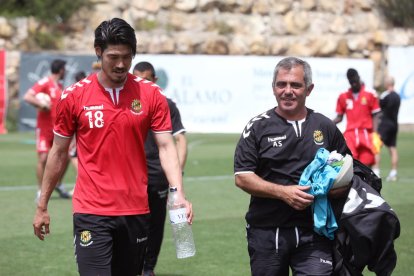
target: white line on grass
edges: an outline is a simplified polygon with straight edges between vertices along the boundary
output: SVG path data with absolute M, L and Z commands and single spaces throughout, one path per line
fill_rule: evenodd
M 234 175 L 222 175 L 220 176 L 210 176 L 190 177 L 184 177 L 184 183 L 187 182 L 200 182 L 209 181 L 228 180 L 233 179 Z M 0 192 L 11 191 L 31 190 L 35 190 L 37 189 L 37 185 L 33 184 L 34 185 L 16 186 L 0 186 Z M 67 184 L 65 183 L 66 188 L 72 188 L 74 184 Z
M 202 139 L 200 140 L 196 140 L 192 142 L 191 141 L 188 145 L 188 151 L 190 151 L 195 147 L 200 145 L 205 141 Z
M 212 181 L 229 180 L 233 180 L 235 176 L 231 175 L 223 175 L 219 176 L 208 176 L 188 177 L 184 177 L 184 183 L 189 182 L 199 182 Z M 28 185 L 24 186 L 0 186 L 0 192 L 10 191 L 31 190 L 35 190 L 37 189 L 37 185 Z M 386 185 L 394 185 L 400 183 L 413 183 L 414 179 L 410 178 L 399 178 L 398 181 L 394 182 L 388 182 L 384 180 L 383 181 L 383 186 Z M 68 184 L 64 183 L 67 188 L 72 188 L 74 184 Z

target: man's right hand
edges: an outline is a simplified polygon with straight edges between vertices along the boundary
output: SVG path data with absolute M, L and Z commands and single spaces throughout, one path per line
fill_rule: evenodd
M 50 217 L 47 210 L 39 207 L 37 207 L 35 216 L 33 220 L 33 223 L 34 233 L 40 240 L 44 240 L 45 236 L 49 234 L 50 233 L 49 229 L 50 221 Z

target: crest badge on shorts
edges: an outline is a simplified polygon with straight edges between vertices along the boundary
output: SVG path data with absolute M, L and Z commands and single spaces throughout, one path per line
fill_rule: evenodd
M 91 232 L 89 230 L 85 230 L 80 233 L 80 245 L 84 247 L 86 247 L 93 243 L 92 238 Z

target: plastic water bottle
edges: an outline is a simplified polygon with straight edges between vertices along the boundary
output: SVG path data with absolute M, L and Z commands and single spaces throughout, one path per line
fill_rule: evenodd
M 190 257 L 195 255 L 195 246 L 191 226 L 187 221 L 186 210 L 185 205 L 176 205 L 177 195 L 177 187 L 170 187 L 169 192 L 167 205 L 174 238 L 177 258 L 185 258 Z

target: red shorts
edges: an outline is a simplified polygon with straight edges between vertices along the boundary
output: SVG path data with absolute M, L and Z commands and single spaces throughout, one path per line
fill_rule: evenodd
M 36 128 L 36 148 L 38 153 L 47 152 L 51 149 L 53 142 L 54 134 L 52 129 L 48 128 Z
M 356 129 L 350 130 L 345 131 L 344 135 L 347 145 L 351 151 L 354 158 L 358 160 L 367 166 L 371 166 L 375 164 L 375 155 L 373 151 L 372 137 L 372 131 L 365 129 Z

